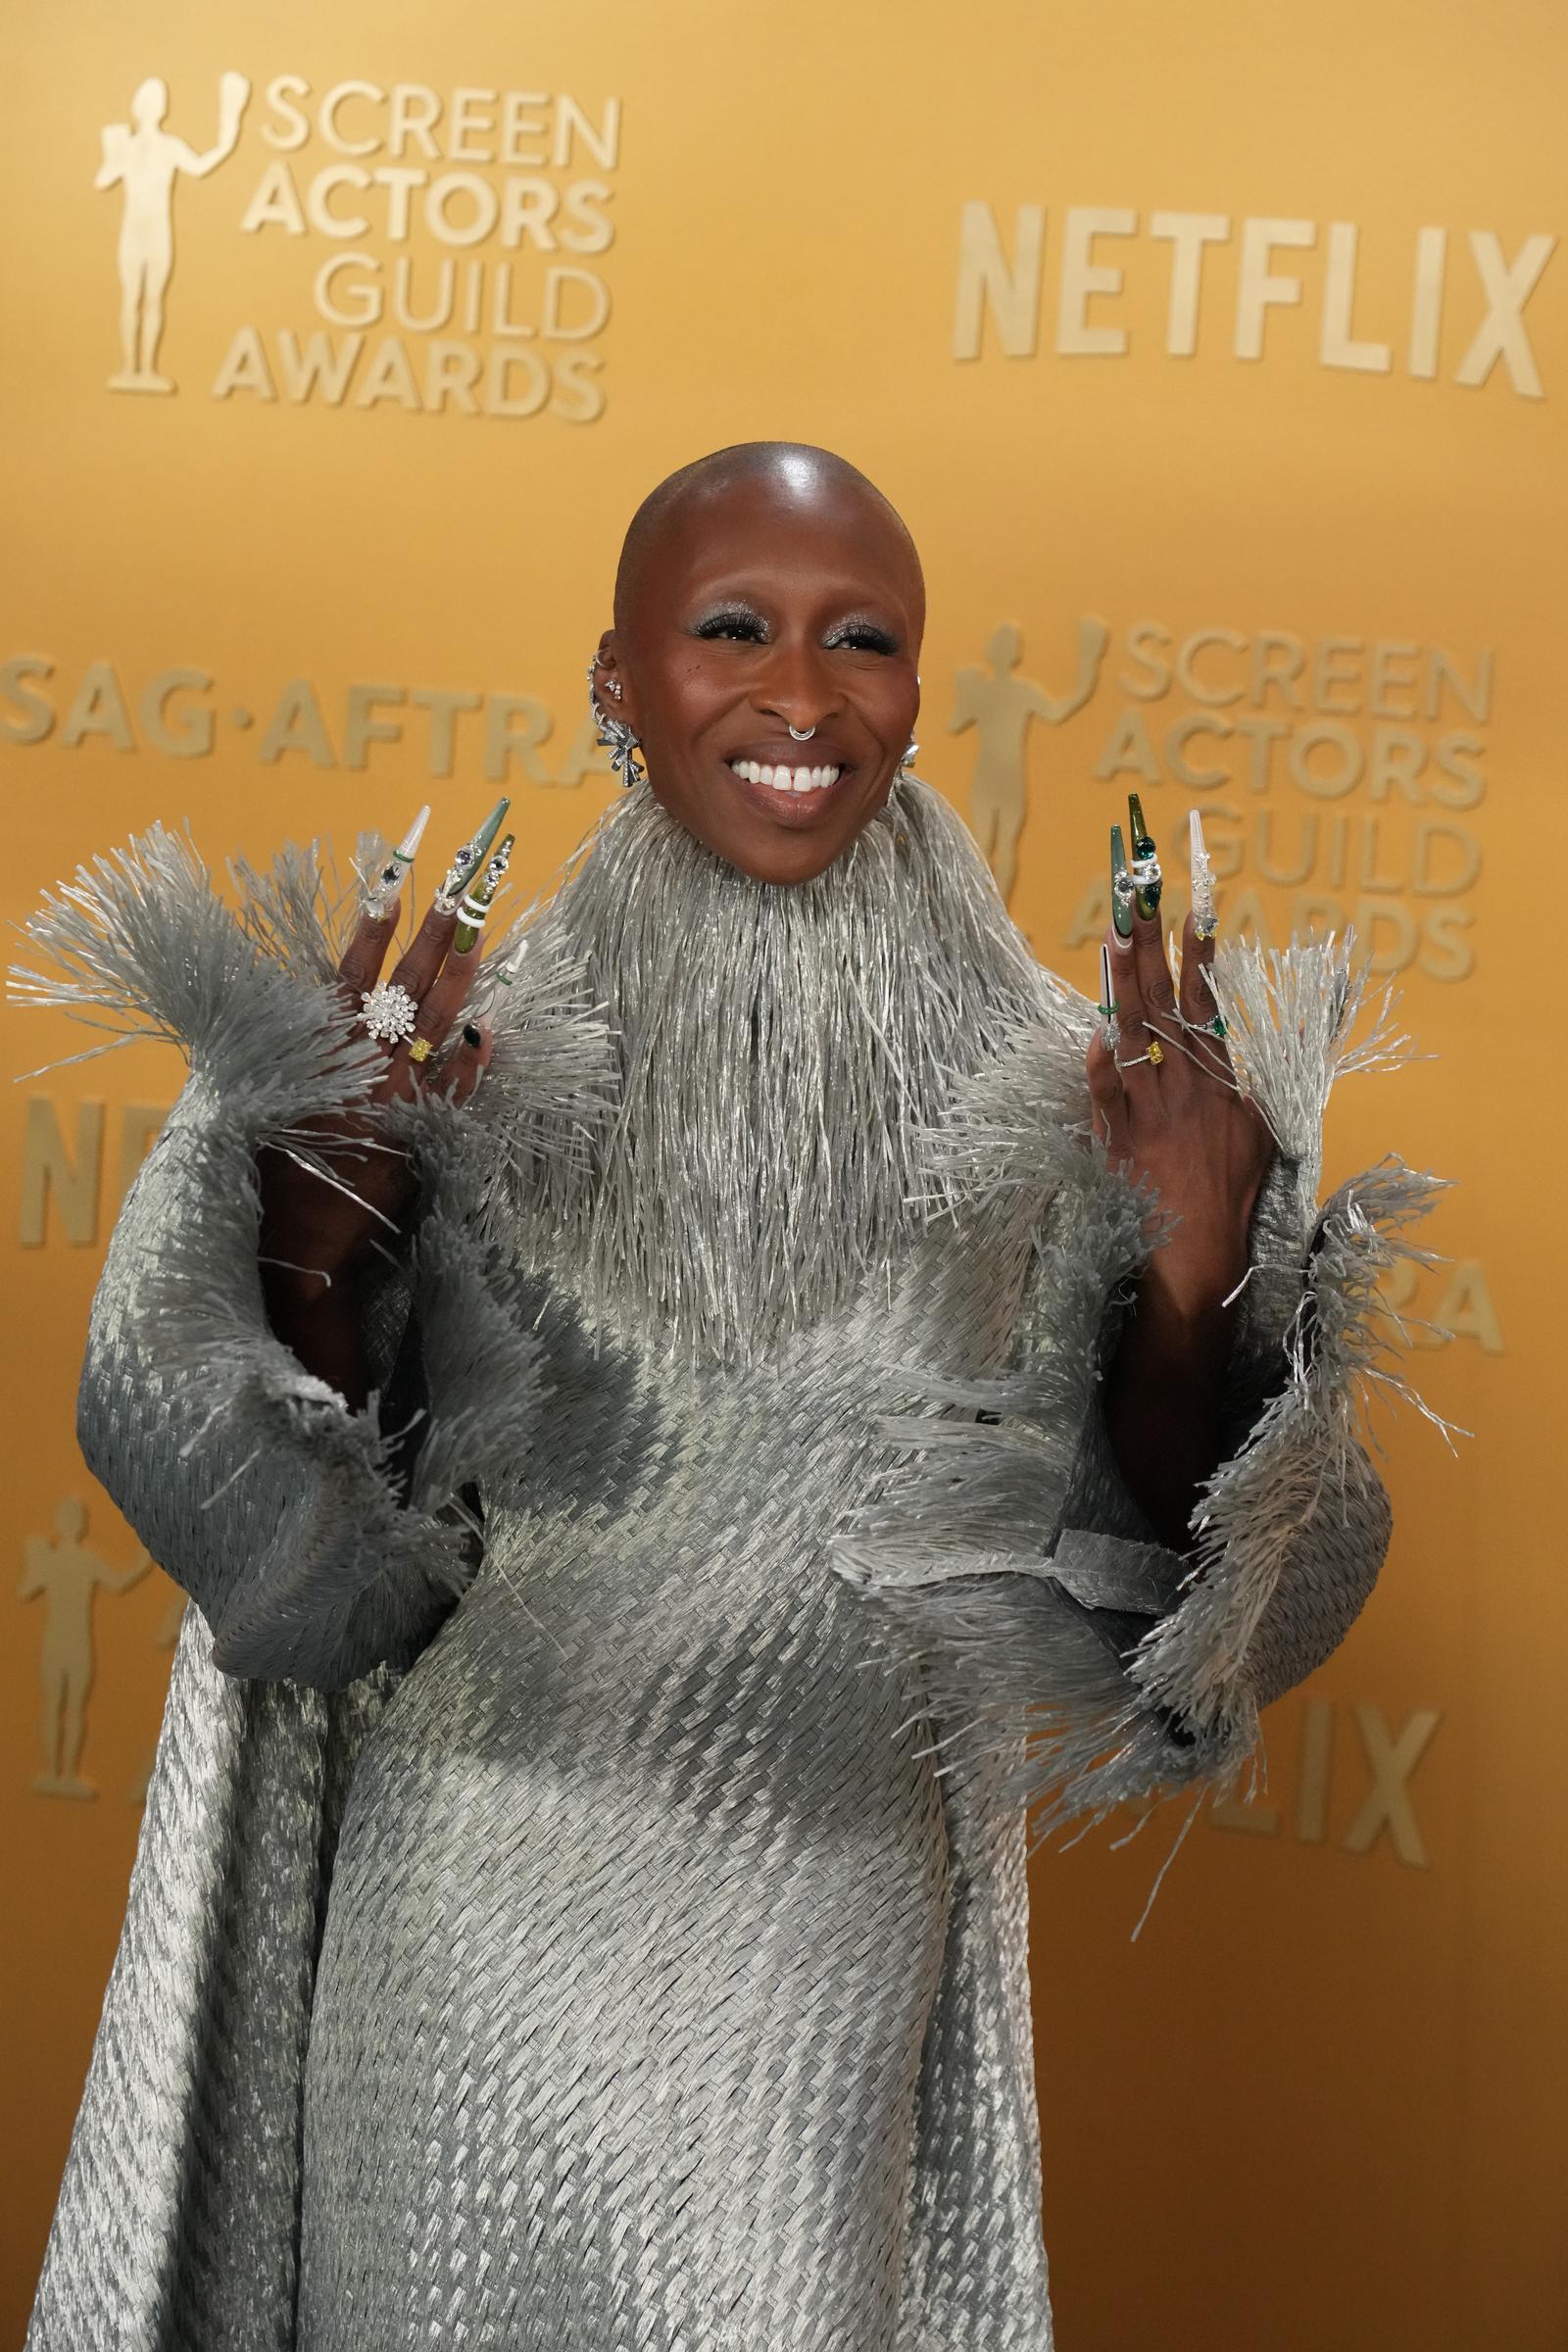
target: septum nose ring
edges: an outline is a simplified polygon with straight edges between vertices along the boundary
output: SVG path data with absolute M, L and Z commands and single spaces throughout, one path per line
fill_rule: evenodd
M 805 730 L 798 729 L 791 723 L 787 722 L 789 735 L 796 741 L 806 741 L 815 734 L 816 729 L 814 724 Z

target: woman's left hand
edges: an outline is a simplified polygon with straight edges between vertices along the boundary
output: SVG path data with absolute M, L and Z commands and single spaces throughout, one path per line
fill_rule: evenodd
M 1183 931 L 1180 993 L 1172 981 L 1158 909 L 1152 916 L 1134 911 L 1131 942 L 1107 934 L 1118 1036 L 1114 1056 L 1102 1029 L 1089 1049 L 1087 1067 L 1096 1136 L 1105 1144 L 1112 1164 L 1155 1190 L 1168 1238 L 1152 1256 L 1144 1278 L 1170 1309 L 1192 1316 L 1224 1299 L 1246 1273 L 1250 1220 L 1275 1146 L 1257 1107 L 1239 1093 L 1208 982 L 1216 941 L 1199 936 L 1190 913 Z
M 1247 1275 L 1250 1221 L 1275 1147 L 1257 1107 L 1238 1093 L 1207 979 L 1215 941 L 1199 937 L 1190 914 L 1184 930 L 1180 995 L 1172 982 L 1157 906 L 1152 916 L 1134 911 L 1132 940 L 1107 936 L 1117 1033 L 1114 1055 L 1102 1029 L 1086 1060 L 1096 1130 L 1113 1165 L 1154 1189 L 1152 1215 L 1163 1237 L 1146 1265 L 1105 1384 L 1105 1424 L 1124 1478 L 1157 1534 L 1175 1549 L 1188 1545 L 1194 1501 L 1219 1462 L 1222 1388 L 1232 1326 L 1229 1301 Z

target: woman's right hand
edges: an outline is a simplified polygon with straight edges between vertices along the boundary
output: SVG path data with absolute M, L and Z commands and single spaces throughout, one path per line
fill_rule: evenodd
M 408 1159 L 360 1108 L 301 1123 L 302 1132 L 347 1190 L 324 1180 L 277 1145 L 264 1145 L 256 1155 L 262 1208 L 259 1249 L 267 1305 L 274 1330 L 298 1349 L 300 1330 L 343 1320 L 356 1302 L 356 1276 L 377 1242 L 389 1248 L 414 1201 L 417 1179 Z M 410 1048 L 420 1037 L 439 1048 L 461 1014 L 482 955 L 482 937 L 461 955 L 451 948 L 460 917 L 432 906 L 388 978 L 408 991 L 418 1006 L 414 1039 L 383 1046 L 386 1069 L 368 1102 L 379 1103 L 413 1099 L 417 1085 L 461 1102 L 470 1096 L 490 1058 L 494 1038 L 483 1024 L 466 1034 L 438 1078 L 427 1076 L 432 1063 L 412 1061 Z M 401 901 L 395 899 L 382 916 L 362 915 L 336 975 L 346 1029 L 363 1018 L 362 997 L 376 986 L 397 926 Z M 340 1349 L 349 1343 L 346 1328 L 328 1345 Z M 372 1148 L 356 1150 L 355 1144 L 373 1136 Z

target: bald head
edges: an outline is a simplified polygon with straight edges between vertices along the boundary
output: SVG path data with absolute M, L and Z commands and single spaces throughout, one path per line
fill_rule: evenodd
M 877 488 L 845 460 L 812 445 L 758 441 L 725 447 L 670 475 L 641 504 L 627 532 L 616 575 L 613 627 L 603 634 L 594 666 L 595 683 L 641 748 L 651 791 L 708 848 L 760 882 L 794 884 L 824 872 L 882 806 L 913 731 L 926 594 L 909 531 Z M 814 750 L 800 773 L 779 754 L 809 740 Z
M 664 538 L 675 522 L 699 518 L 705 505 L 713 505 L 738 485 L 755 486 L 805 512 L 851 500 L 864 500 L 899 536 L 924 591 L 917 552 L 903 517 L 866 475 L 843 458 L 818 446 L 785 441 L 752 441 L 727 446 L 684 466 L 661 481 L 636 510 L 624 537 L 615 579 L 613 605 L 615 628 L 626 627 L 641 587 Z

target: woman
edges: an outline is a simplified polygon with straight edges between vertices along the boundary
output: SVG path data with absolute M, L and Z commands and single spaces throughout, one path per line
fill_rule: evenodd
M 505 858 L 471 842 L 390 975 L 382 976 L 400 905 L 374 896 L 342 953 L 316 913 L 311 861 L 286 854 L 231 916 L 162 835 L 34 921 L 74 974 L 51 998 L 106 1005 L 186 1042 L 193 1075 L 121 1219 L 94 1310 L 79 1423 L 89 1464 L 197 1607 L 187 1615 L 122 1936 L 28 2344 L 382 2349 L 465 2342 L 564 2352 L 1049 2344 L 1025 1959 L 1025 1822 L 1102 1812 L 1152 1788 L 1237 1780 L 1264 1705 L 1333 1649 L 1371 1589 L 1389 1530 L 1386 1498 L 1352 1427 L 1372 1286 L 1426 1181 L 1387 1168 L 1315 1206 L 1319 1119 L 1334 1070 L 1383 1056 L 1345 1038 L 1354 992 L 1333 950 L 1220 961 L 1200 887 L 1174 983 L 1162 949 L 1152 842 L 1119 875 L 1101 1014 L 1038 970 L 947 805 L 909 774 L 924 586 L 908 532 L 868 481 L 825 451 L 748 443 L 672 475 L 633 518 L 591 680 L 629 785 L 549 905 L 518 923 L 479 973 L 473 927 Z

